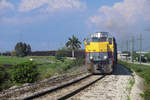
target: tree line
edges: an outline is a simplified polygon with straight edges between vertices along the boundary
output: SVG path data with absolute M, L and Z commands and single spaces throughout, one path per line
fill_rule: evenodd
M 30 44 L 27 44 L 22 42 L 18 42 L 15 46 L 13 51 L 11 52 L 7 51 L 3 53 L 0 53 L 0 55 L 5 56 L 12 56 L 23 57 L 29 55 L 30 52 L 31 54 L 31 48 Z
M 73 37 L 69 37 L 67 42 L 65 43 L 65 47 L 62 48 L 57 50 L 56 53 L 57 56 L 66 56 L 66 54 L 67 56 L 66 51 L 71 51 L 72 53 L 72 57 L 75 57 L 75 50 L 79 50 L 77 49 L 81 48 L 81 43 L 78 38 L 73 35 L 71 36 Z M 31 48 L 30 44 L 28 44 L 21 42 L 19 42 L 15 45 L 14 50 L 15 51 L 10 52 L 0 53 L 0 55 L 11 56 L 24 57 L 30 54 L 31 52 Z
M 18 42 L 15 47 L 14 50 L 11 54 L 12 56 L 23 57 L 28 55 L 31 51 L 31 46 L 28 44 L 22 42 Z

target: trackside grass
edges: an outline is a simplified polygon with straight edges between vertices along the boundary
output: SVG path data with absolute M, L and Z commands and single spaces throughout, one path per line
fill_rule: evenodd
M 0 56 L 0 65 L 8 64 L 7 65 L 9 64 L 10 65 L 22 63 L 31 60 L 29 59 L 33 59 L 35 63 L 36 62 L 38 64 L 46 63 L 47 62 L 51 62 L 49 61 L 53 62 L 51 61 L 56 61 L 55 57 L 47 56 L 34 56 L 20 57 L 16 57 L 12 56 L 14 57 L 10 56 Z
M 0 56 L 0 65 L 6 64 L 10 64 L 8 65 L 13 64 L 21 63 L 28 60 L 29 59 L 25 57 L 25 58 L 14 57 L 8 56 Z
M 128 68 L 134 70 L 137 74 L 138 75 L 144 79 L 144 84 L 146 88 L 144 91 L 144 94 L 140 94 L 144 99 L 145 100 L 150 100 L 150 66 L 147 65 L 133 64 L 122 61 L 119 61 L 118 63 L 123 65 Z
M 1 71 L 0 76 L 0 91 L 4 89 L 6 89 L 14 85 L 19 85 L 17 84 L 15 84 L 12 82 L 12 78 L 11 77 L 14 70 L 13 69 L 16 64 L 21 64 L 30 60 L 30 59 L 34 60 L 32 61 L 36 66 L 38 67 L 36 67 L 39 74 L 37 79 L 36 82 L 39 81 L 43 80 L 52 76 L 65 73 L 69 73 L 67 72 L 73 69 L 75 69 L 77 68 L 84 63 L 84 59 L 73 59 L 63 58 L 63 61 L 59 60 L 58 61 L 55 57 L 47 56 L 29 56 L 21 58 L 22 57 L 14 57 L 4 56 L 0 56 L 0 73 Z M 20 85 L 22 85 L 23 84 L 19 84 Z

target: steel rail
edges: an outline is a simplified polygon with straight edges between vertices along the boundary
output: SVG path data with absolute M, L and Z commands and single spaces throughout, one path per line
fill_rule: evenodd
M 78 89 L 73 91 L 73 92 L 66 94 L 66 95 L 59 98 L 56 100 L 64 100 L 69 98 L 73 96 L 83 90 L 87 88 L 98 81 L 105 77 L 105 75 L 103 75 L 103 76 L 95 80 L 84 86 L 80 88 L 78 88 Z
M 93 75 L 91 74 L 89 74 L 85 76 L 78 79 L 72 81 L 65 84 L 63 84 L 55 88 L 50 89 L 45 91 L 40 92 L 27 97 L 20 99 L 23 100 L 29 100 L 40 97 L 41 96 L 42 96 L 55 91 L 66 87 L 78 82 L 91 76 Z

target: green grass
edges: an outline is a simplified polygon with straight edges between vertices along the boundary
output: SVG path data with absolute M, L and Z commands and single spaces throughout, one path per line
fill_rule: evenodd
M 0 56 L 0 63 L 1 65 L 6 64 L 14 64 L 21 63 L 30 59 L 25 58 L 21 58 L 8 56 Z
M 16 64 L 22 63 L 26 61 L 30 61 L 28 60 L 33 59 L 33 61 L 37 64 L 44 64 L 48 63 L 46 64 L 53 63 L 56 61 L 55 57 L 47 56 L 32 56 L 22 57 L 18 57 L 4 56 L 0 56 L 0 65 L 4 66 L 4 64 L 7 68 L 8 64 L 10 66 Z
M 28 61 L 32 58 L 34 63 L 36 64 L 38 69 L 39 74 L 38 78 L 39 77 L 37 81 L 40 81 L 46 79 L 44 78 L 48 78 L 54 75 L 65 73 L 69 70 L 75 67 L 75 66 L 82 65 L 84 61 L 83 59 L 73 60 L 65 58 L 64 59 L 63 61 L 58 60 L 54 57 L 46 56 L 29 56 L 21 58 L 22 57 L 14 57 L 4 56 L 0 56 L 0 66 L 3 66 L 5 68 L 5 72 L 7 72 L 8 76 L 9 76 L 6 81 L 5 81 L 1 84 L 0 84 L 4 90 L 5 89 L 8 88 L 13 85 L 11 81 L 11 77 L 13 65 L 22 63 L 26 61 Z
M 121 64 L 125 66 L 130 69 L 134 70 L 137 74 L 138 75 L 144 79 L 144 84 L 146 88 L 145 87 L 144 94 L 140 94 L 144 99 L 145 100 L 149 100 L 150 96 L 150 66 L 146 65 L 141 65 L 143 64 L 139 65 L 141 64 L 133 64 L 121 61 L 119 61 L 119 64 Z
M 128 91 L 132 91 L 131 90 L 135 82 L 134 78 L 133 80 L 132 78 L 129 83 Z
M 127 89 L 130 93 L 135 82 L 134 78 L 133 80 L 132 78 L 129 82 L 129 87 L 128 85 Z M 127 100 L 131 100 L 130 97 L 130 95 L 128 95 Z
M 129 95 L 127 98 L 127 100 L 131 100 Z

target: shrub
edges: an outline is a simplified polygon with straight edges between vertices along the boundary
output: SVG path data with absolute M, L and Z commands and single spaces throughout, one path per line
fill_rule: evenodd
M 5 71 L 4 67 L 0 66 L 0 83 L 4 80 L 6 75 L 6 71 Z
M 62 67 L 64 71 L 65 71 L 73 67 L 76 67 L 84 64 L 84 59 L 76 59 L 72 60 L 66 59 L 65 60 L 62 64 Z
M 11 56 L 16 56 L 16 51 L 12 51 L 11 54 Z
M 75 60 L 76 65 L 78 66 L 83 65 L 85 61 L 84 60 L 83 58 L 79 58 Z
M 138 67 L 134 69 L 136 70 L 134 71 L 138 72 L 142 72 L 143 71 L 142 68 Z
M 11 84 L 9 76 L 4 67 L 0 66 L 0 91 L 7 88 L 11 86 L 13 84 Z
M 150 90 L 146 90 L 145 92 L 144 90 L 144 96 L 143 94 L 144 100 L 149 100 L 150 96 Z
M 33 62 L 29 61 L 27 62 L 25 62 L 20 64 L 14 65 L 14 67 L 12 73 L 12 79 L 15 84 L 18 83 L 22 83 L 20 84 L 25 83 L 31 83 L 36 81 L 37 80 L 38 72 L 37 67 L 34 63 L 33 65 Z
M 28 44 L 20 42 L 18 42 L 15 47 L 15 55 L 18 57 L 23 57 L 28 55 L 31 51 L 31 46 Z
M 4 67 L 0 66 L 0 92 L 3 88 L 2 83 L 4 82 L 6 75 L 6 73 Z
M 64 61 L 63 57 L 66 57 L 67 55 L 67 51 L 64 49 L 58 49 L 60 50 L 56 51 L 56 59 Z
M 148 70 L 149 71 L 144 71 L 141 75 L 144 77 L 146 84 L 150 85 L 150 71 Z

